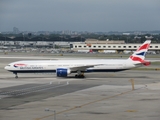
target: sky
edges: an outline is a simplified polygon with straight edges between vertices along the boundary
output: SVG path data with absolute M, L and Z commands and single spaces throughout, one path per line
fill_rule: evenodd
M 160 30 L 160 0 L 0 0 L 0 32 L 5 31 L 12 31 L 13 27 L 17 27 L 21 31 L 60 31 L 64 30 L 79 31 L 102 32 L 115 31 L 143 31 Z

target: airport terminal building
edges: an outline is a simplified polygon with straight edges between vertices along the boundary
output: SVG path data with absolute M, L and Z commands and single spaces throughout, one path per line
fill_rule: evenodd
M 72 50 L 77 51 L 83 50 L 83 51 L 87 50 L 85 51 L 92 50 L 94 52 L 102 52 L 102 53 L 108 50 L 109 51 L 114 51 L 114 50 L 118 53 L 128 51 L 134 51 L 142 44 L 140 43 L 126 43 L 122 40 L 123 41 L 112 41 L 106 40 L 106 41 L 90 40 L 86 40 L 85 42 L 79 43 L 74 43 L 72 47 Z M 150 51 L 155 51 L 156 53 L 160 53 L 160 44 L 156 43 L 155 45 L 155 43 L 151 43 L 149 50 Z
M 84 42 L 64 42 L 66 41 L 60 42 L 56 42 L 38 41 L 0 41 L 0 50 L 7 50 L 12 49 L 29 48 L 37 48 L 56 49 L 56 46 L 60 46 L 60 48 L 65 48 L 73 50 L 71 51 L 80 52 L 84 52 L 86 53 L 90 51 L 90 50 L 94 52 L 105 53 L 115 53 L 128 52 L 132 52 L 136 50 L 141 44 L 142 43 L 125 43 L 125 41 L 123 40 L 102 40 L 92 39 L 88 39 Z M 158 43 L 151 43 L 149 50 L 149 51 L 153 51 L 158 54 L 159 52 L 160 54 L 160 44 Z

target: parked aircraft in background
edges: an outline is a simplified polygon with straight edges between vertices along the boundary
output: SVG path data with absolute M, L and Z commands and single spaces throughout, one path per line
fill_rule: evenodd
M 115 50 L 104 50 L 104 53 L 117 53 L 117 51 Z
M 147 51 L 147 54 L 156 54 L 156 52 L 154 51 Z
M 89 50 L 78 50 L 79 53 L 92 53 L 94 51 L 91 49 Z
M 130 50 L 126 50 L 122 52 L 125 54 L 129 54 L 133 52 Z
M 150 65 L 150 61 L 143 60 L 145 59 L 146 52 L 147 52 L 151 42 L 151 40 L 147 40 L 127 59 L 94 59 L 74 60 L 33 60 L 19 61 L 8 64 L 5 68 L 7 70 L 14 73 L 16 76 L 14 77 L 18 78 L 17 72 L 18 73 L 32 73 L 53 72 L 51 73 L 55 72 L 58 78 L 59 77 L 66 77 L 70 74 L 72 73 L 76 73 L 75 77 L 84 77 L 84 73 L 87 72 L 115 72 L 122 71 L 145 65 L 145 66 Z

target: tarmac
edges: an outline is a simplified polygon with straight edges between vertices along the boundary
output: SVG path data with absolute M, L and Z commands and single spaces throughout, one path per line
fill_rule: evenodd
M 18 55 L 20 56 L 6 55 L 7 56 L 0 55 L 0 116 L 0 120 L 62 120 L 129 120 L 160 120 L 160 70 L 131 70 L 113 73 L 86 73 L 84 79 L 73 78 L 74 74 L 70 74 L 68 78 L 59 78 L 54 74 L 18 74 L 20 78 L 15 79 L 13 74 L 3 69 L 8 63 L 24 59 L 42 59 L 44 56 L 32 56 Z M 43 59 L 48 59 L 53 58 L 51 56 L 47 56 Z M 131 82 L 132 79 L 134 82 L 134 91 Z M 58 59 L 58 57 L 54 57 L 54 59 Z M 157 68 L 158 66 L 152 66 Z

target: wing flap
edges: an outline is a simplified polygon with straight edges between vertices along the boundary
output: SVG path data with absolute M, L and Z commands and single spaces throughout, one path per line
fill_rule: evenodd
M 97 64 L 95 65 L 88 65 L 82 66 L 70 67 L 71 72 L 74 72 L 79 70 L 80 71 L 86 71 L 86 69 L 92 67 L 97 66 Z M 100 65 L 99 63 L 98 65 Z

